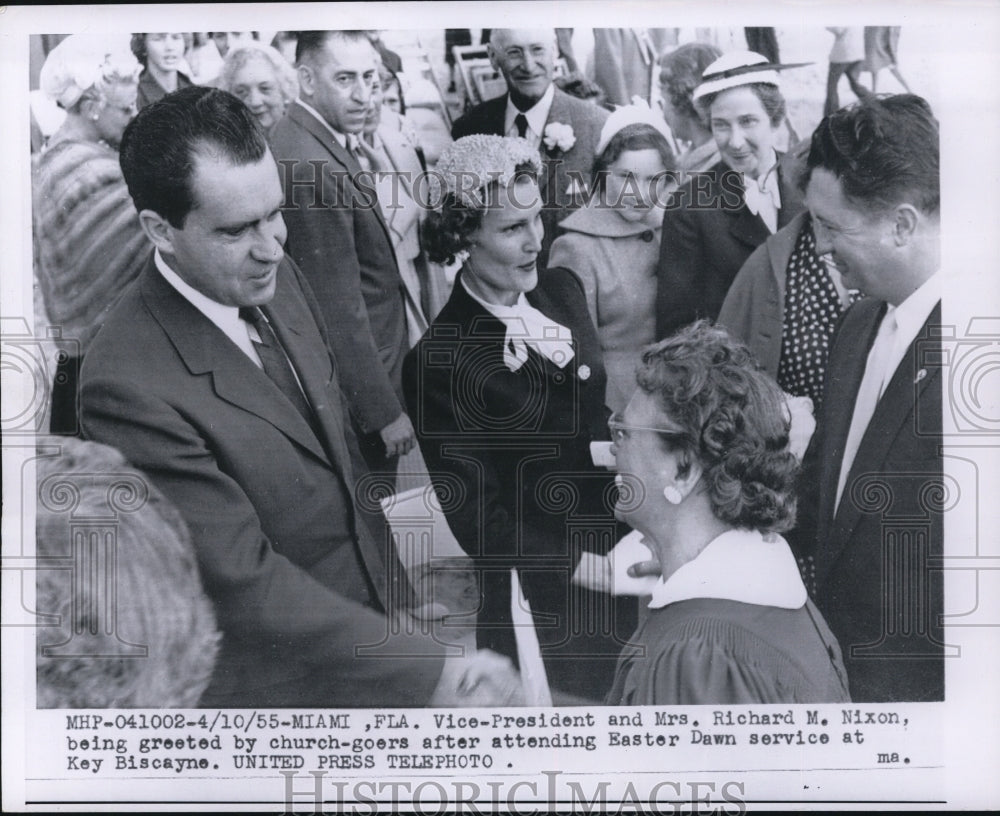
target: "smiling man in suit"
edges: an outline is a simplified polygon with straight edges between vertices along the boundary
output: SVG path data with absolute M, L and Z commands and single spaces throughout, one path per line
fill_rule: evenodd
M 942 484 L 941 368 L 928 368 L 941 323 L 939 151 L 939 126 L 925 100 L 912 94 L 866 100 L 823 119 L 814 135 L 807 161 L 806 201 L 812 216 L 818 252 L 835 265 L 846 285 L 867 295 L 845 314 L 832 348 L 826 375 L 823 409 L 804 466 L 804 496 L 800 504 L 803 552 L 815 558 L 816 601 L 842 646 L 853 700 L 869 702 L 944 700 L 943 577 L 940 562 L 943 552 Z
M 283 214 L 288 227 L 288 251 L 308 279 L 326 321 L 365 459 L 372 470 L 395 471 L 397 457 L 408 452 L 416 444 L 414 429 L 402 406 L 401 375 L 403 357 L 408 348 L 404 290 L 388 228 L 380 210 L 372 179 L 360 174 L 374 171 L 359 144 L 374 86 L 378 81 L 377 54 L 364 31 L 299 31 L 296 54 L 301 94 L 270 133 L 271 148 L 281 167 L 285 196 Z
M 224 637 L 213 675 L 199 704 L 212 707 L 305 706 L 396 706 L 462 703 L 458 687 L 466 660 L 444 659 L 439 646 L 389 622 L 410 594 L 380 512 L 358 502 L 355 487 L 367 473 L 349 425 L 322 317 L 299 270 L 283 253 L 282 193 L 277 167 L 253 115 L 234 95 L 197 86 L 177 92 L 143 110 L 124 133 L 121 166 L 141 224 L 156 251 L 97 336 L 82 371 L 82 427 L 86 437 L 116 447 L 177 506 L 190 532 L 203 582 Z M 496 656 L 473 657 L 471 669 L 497 671 Z
M 557 237 L 557 225 L 583 199 L 585 186 L 589 184 L 595 151 L 602 127 L 609 114 L 598 106 L 575 98 L 558 89 L 553 82 L 557 50 L 555 30 L 551 29 L 492 29 L 488 50 L 492 64 L 504 77 L 509 93 L 480 104 L 455 121 L 451 132 L 454 139 L 477 133 L 525 137 L 541 151 L 545 173 L 540 182 L 543 201 L 543 223 L 545 230 L 541 253 L 538 260 L 540 269 L 545 267 L 551 242 Z

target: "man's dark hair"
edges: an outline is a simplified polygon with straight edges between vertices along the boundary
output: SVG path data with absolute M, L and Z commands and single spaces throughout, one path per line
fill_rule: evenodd
M 230 93 L 213 88 L 195 86 L 174 92 L 142 110 L 126 128 L 121 142 L 120 163 L 129 192 L 138 211 L 151 210 L 158 213 L 177 229 L 182 228 L 187 215 L 196 205 L 191 184 L 196 152 L 206 149 L 219 152 L 235 166 L 257 163 L 267 154 L 267 143 L 255 117 L 239 99 Z
M 297 32 L 297 39 L 295 59 L 297 65 L 302 63 L 303 59 L 312 56 L 323 49 L 328 39 L 335 38 L 343 42 L 365 42 L 371 44 L 365 30 L 314 30 Z
M 913 93 L 867 98 L 850 107 L 839 110 L 823 119 L 813 135 L 802 184 L 807 185 L 813 169 L 819 167 L 833 173 L 840 181 L 846 197 L 870 210 L 885 210 L 906 200 L 929 214 L 938 213 L 940 204 L 939 125 L 927 101 Z

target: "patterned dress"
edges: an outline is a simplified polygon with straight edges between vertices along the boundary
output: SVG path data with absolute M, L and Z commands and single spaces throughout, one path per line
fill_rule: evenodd
M 793 395 L 810 397 L 818 411 L 821 403 L 826 364 L 835 329 L 844 310 L 838 291 L 825 265 L 816 252 L 816 244 L 811 222 L 807 221 L 797 238 L 786 269 L 786 286 L 781 355 L 776 379 L 783 390 Z M 852 302 L 857 296 L 852 294 Z

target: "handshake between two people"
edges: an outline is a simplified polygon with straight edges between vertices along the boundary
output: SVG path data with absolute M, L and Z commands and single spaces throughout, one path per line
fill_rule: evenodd
M 428 704 L 433 707 L 471 707 L 522 706 L 526 704 L 520 676 L 508 658 L 487 649 L 481 649 L 471 652 L 446 656 L 438 684 Z

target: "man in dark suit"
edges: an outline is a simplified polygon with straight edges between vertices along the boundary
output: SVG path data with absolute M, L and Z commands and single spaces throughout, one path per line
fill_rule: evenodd
M 323 319 L 299 270 L 283 253 L 282 192 L 276 166 L 251 112 L 232 95 L 210 88 L 189 88 L 146 108 L 127 129 L 121 146 L 122 169 L 142 225 L 156 252 L 104 325 L 82 370 L 82 428 L 87 437 L 116 447 L 176 505 L 190 530 L 202 577 L 224 637 L 212 679 L 199 704 L 205 706 L 393 706 L 459 703 L 460 661 L 442 660 L 441 648 L 404 627 L 398 608 L 409 593 L 378 508 L 362 502 L 365 468 L 349 426 Z
M 551 29 L 492 29 L 488 49 L 491 61 L 507 82 L 508 93 L 475 106 L 453 124 L 452 133 L 454 139 L 479 133 L 507 136 L 522 136 L 532 142 L 541 152 L 545 174 L 540 183 L 542 189 L 544 237 L 538 264 L 544 270 L 552 241 L 557 237 L 557 224 L 585 198 L 601 129 L 609 113 L 590 103 L 574 98 L 555 87 L 553 80 L 557 50 L 555 32 Z
M 408 348 L 404 290 L 390 237 L 371 182 L 364 183 L 364 156 L 358 144 L 374 84 L 378 81 L 377 54 L 363 31 L 308 31 L 299 33 L 296 54 L 301 94 L 270 132 L 271 148 L 280 165 L 285 194 L 283 213 L 288 229 L 287 250 L 309 280 L 328 328 L 364 456 L 372 470 L 394 470 L 397 457 L 410 451 L 416 441 L 413 427 L 401 404 L 401 363 Z
M 915 95 L 867 100 L 825 118 L 815 132 L 808 157 L 806 201 L 813 219 L 818 253 L 827 254 L 847 285 L 868 295 L 846 313 L 834 341 L 827 369 L 823 407 L 804 466 L 799 545 L 814 558 L 816 601 L 842 646 L 853 700 L 868 702 L 944 700 L 943 573 L 941 382 L 939 368 L 927 368 L 940 324 L 939 128 L 927 103 Z

